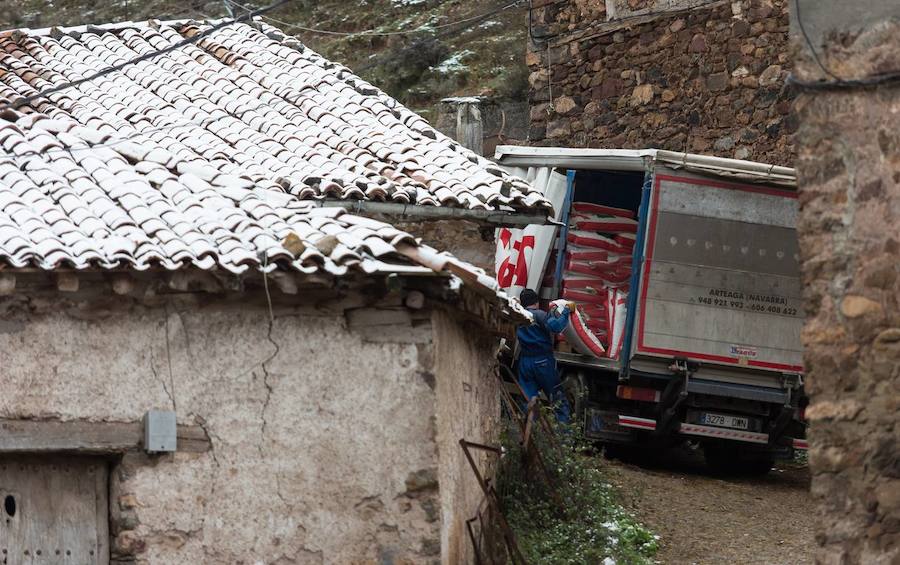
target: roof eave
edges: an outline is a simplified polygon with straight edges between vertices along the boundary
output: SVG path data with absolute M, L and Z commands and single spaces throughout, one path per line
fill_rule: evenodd
M 321 207 L 340 207 L 354 214 L 381 214 L 397 220 L 412 220 L 461 219 L 498 227 L 518 227 L 534 224 L 544 224 L 548 222 L 549 211 L 543 208 L 502 210 L 498 209 L 473 209 L 444 206 L 423 205 L 365 200 L 350 200 L 327 199 L 312 201 Z

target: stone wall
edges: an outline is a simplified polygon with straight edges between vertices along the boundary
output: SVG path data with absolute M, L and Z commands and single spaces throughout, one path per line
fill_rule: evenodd
M 798 133 L 798 169 L 801 188 L 800 238 L 808 318 L 804 333 L 807 388 L 810 396 L 812 490 L 821 507 L 816 563 L 883 565 L 900 563 L 900 401 L 900 203 L 900 88 L 895 84 L 874 89 L 807 90 L 796 100 L 801 127 Z M 900 68 L 900 9 L 895 2 L 862 2 L 850 4 L 833 0 L 802 0 L 802 8 L 812 43 L 831 72 L 843 78 L 858 78 Z M 811 58 L 809 48 L 797 33 L 798 73 L 801 80 L 829 79 Z
M 460 432 L 475 441 L 491 442 L 496 411 L 488 343 L 479 326 L 456 329 L 456 318 L 402 307 L 400 298 L 348 295 L 338 304 L 302 291 L 295 297 L 282 297 L 273 286 L 276 314 L 271 324 L 262 291 L 223 299 L 195 293 L 169 298 L 132 300 L 84 289 L 74 294 L 16 294 L 0 298 L 0 373 L 5 391 L 0 400 L 0 418 L 92 422 L 139 422 L 147 409 L 175 409 L 179 423 L 203 427 L 210 439 L 211 451 L 150 456 L 138 451 L 128 452 L 113 465 L 110 481 L 112 563 L 438 563 L 461 520 L 476 511 L 461 504 L 478 497 L 460 477 L 456 451 Z M 435 343 L 431 318 L 434 314 L 441 338 Z M 452 552 L 465 551 L 459 538 Z
M 459 259 L 470 263 L 485 270 L 488 274 L 494 274 L 494 262 L 496 250 L 495 228 L 486 226 L 482 226 L 475 222 L 466 220 L 424 220 L 402 221 L 392 218 L 391 223 L 396 227 L 422 239 L 425 243 L 439 250 L 449 252 Z
M 797 122 L 791 114 L 792 89 L 784 86 L 789 70 L 787 0 L 688 1 L 684 0 L 535 0 L 532 18 L 532 38 L 526 60 L 530 68 L 530 143 L 543 145 L 616 148 L 658 148 L 792 165 L 794 151 L 792 138 Z

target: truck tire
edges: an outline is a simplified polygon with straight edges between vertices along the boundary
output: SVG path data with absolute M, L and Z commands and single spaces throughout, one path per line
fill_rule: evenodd
M 580 428 L 584 423 L 584 412 L 587 402 L 589 394 L 587 384 L 584 374 L 580 371 L 570 371 L 563 374 L 562 387 L 570 406 L 572 421 Z
M 707 467 L 713 472 L 720 475 L 758 477 L 766 475 L 772 468 L 775 460 L 767 454 L 755 454 L 751 456 L 740 453 L 739 449 L 733 446 L 707 445 L 703 447 Z

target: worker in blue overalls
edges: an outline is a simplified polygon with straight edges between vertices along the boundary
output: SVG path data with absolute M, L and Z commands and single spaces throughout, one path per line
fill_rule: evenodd
M 560 312 L 555 308 L 549 313 L 539 309 L 539 298 L 535 291 L 526 288 L 520 295 L 520 303 L 533 315 L 533 321 L 530 325 L 517 328 L 517 336 L 520 349 L 518 371 L 520 384 L 529 401 L 543 391 L 554 406 L 557 418 L 562 423 L 570 423 L 570 408 L 562 388 L 555 360 L 553 346 L 553 335 L 562 332 L 568 324 L 570 312 L 568 305 Z

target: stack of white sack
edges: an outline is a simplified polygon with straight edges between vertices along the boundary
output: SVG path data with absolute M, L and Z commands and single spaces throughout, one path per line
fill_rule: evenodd
M 621 351 L 625 317 L 625 308 L 631 275 L 632 256 L 637 228 L 634 211 L 582 202 L 574 202 L 570 219 L 562 281 L 562 299 L 576 303 L 589 332 L 603 345 L 606 357 L 617 358 Z

